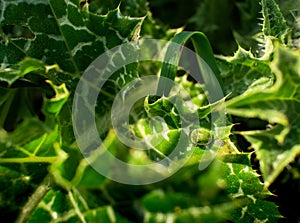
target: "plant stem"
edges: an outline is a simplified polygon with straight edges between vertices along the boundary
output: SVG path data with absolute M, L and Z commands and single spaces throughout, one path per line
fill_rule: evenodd
M 57 160 L 58 157 L 38 157 L 33 156 L 33 157 L 15 158 L 0 158 L 0 163 L 52 163 Z
M 51 175 L 48 174 L 34 192 L 30 197 L 27 202 L 22 209 L 15 223 L 24 223 L 28 220 L 32 213 L 43 198 L 46 194 L 51 188 L 53 184 L 53 180 Z

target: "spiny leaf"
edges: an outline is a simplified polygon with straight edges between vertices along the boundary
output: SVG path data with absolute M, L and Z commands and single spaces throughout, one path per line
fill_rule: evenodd
M 220 70 L 223 82 L 224 93 L 230 97 L 228 98 L 232 98 L 252 90 L 257 89 L 264 89 L 269 87 L 273 85 L 274 81 L 274 76 L 271 71 L 267 63 L 259 59 L 254 57 L 251 52 L 247 51 L 240 47 L 239 47 L 237 51 L 233 57 L 218 57 L 217 61 Z
M 133 18 L 123 17 L 118 9 L 111 11 L 106 15 L 98 15 L 79 8 L 79 1 L 75 0 L 69 1 L 60 1 L 56 0 L 46 1 L 23 1 L 16 4 L 10 1 L 2 0 L 2 11 L 0 21 L 2 40 L 0 47 L 0 60 L 7 67 L 20 61 L 26 56 L 42 60 L 48 64 L 58 64 L 64 71 L 79 73 L 85 69 L 93 60 L 107 49 L 127 41 L 132 37 L 137 27 L 141 22 L 141 18 Z M 32 32 L 32 36 L 28 36 L 23 33 L 20 37 L 16 37 L 8 30 L 6 33 L 4 29 L 10 26 L 17 27 L 21 26 Z M 15 11 L 21 12 L 23 15 L 16 15 Z
M 47 222 L 55 221 L 70 222 L 125 222 L 123 223 L 129 222 L 114 211 L 112 207 L 108 205 L 104 205 L 97 208 L 91 208 L 84 202 L 84 198 L 79 191 L 70 191 L 66 193 L 55 189 L 51 189 L 46 195 L 39 203 L 27 222 L 33 223 L 40 222 L 40 218 Z
M 273 0 L 263 0 L 261 1 L 262 9 L 262 13 L 264 18 L 263 21 L 263 32 L 265 36 L 272 36 L 278 38 L 281 43 L 286 43 L 287 39 L 286 40 L 288 33 L 288 26 L 286 25 L 286 21 L 281 12 L 279 7 L 275 1 Z
M 236 207 L 236 205 L 231 203 L 226 203 L 217 205 L 212 206 L 194 207 L 193 206 L 185 209 L 181 209 L 180 207 L 175 208 L 178 212 L 179 213 L 174 212 L 164 213 L 156 213 L 146 212 L 145 222 L 150 223 L 154 222 L 157 223 L 163 223 L 168 221 L 179 222 L 177 223 L 192 222 L 197 222 L 201 223 L 210 222 L 224 222 L 224 219 L 226 219 L 226 215 Z
M 265 89 L 254 89 L 232 99 L 227 102 L 227 111 L 231 114 L 243 117 L 252 118 L 259 118 L 268 121 L 271 126 L 265 130 L 258 130 L 240 133 L 245 136 L 257 153 L 257 157 L 260 161 L 260 166 L 266 185 L 269 186 L 283 170 L 285 166 L 294 160 L 296 156 L 300 154 L 299 145 L 299 127 L 298 123 L 299 117 L 298 111 L 300 107 L 299 100 L 300 93 L 298 85 L 300 78 L 300 52 L 277 45 L 274 54 L 274 59 L 270 64 L 271 70 L 276 76 L 276 81 L 273 86 Z

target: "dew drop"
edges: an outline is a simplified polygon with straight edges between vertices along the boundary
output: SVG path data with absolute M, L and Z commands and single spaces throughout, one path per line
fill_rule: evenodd
M 198 128 L 200 129 L 195 129 L 190 132 L 189 137 L 191 143 L 195 145 L 204 145 L 208 144 L 211 140 L 212 136 L 211 137 L 210 131 L 204 128 Z

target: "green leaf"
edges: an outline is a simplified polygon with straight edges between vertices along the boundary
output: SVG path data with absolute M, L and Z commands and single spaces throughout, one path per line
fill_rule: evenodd
M 133 18 L 123 17 L 120 13 L 119 9 L 109 11 L 107 15 L 98 15 L 87 11 L 87 8 L 80 8 L 78 0 L 68 1 L 64 1 L 52 0 L 48 2 L 42 0 L 37 2 L 25 1 L 15 4 L 10 1 L 3 1 L 3 13 L 0 22 L 0 26 L 2 30 L 1 34 L 4 41 L 0 45 L 0 59 L 7 67 L 20 61 L 26 56 L 42 60 L 47 64 L 58 64 L 60 68 L 66 71 L 79 73 L 84 70 L 92 61 L 107 49 L 130 40 L 134 34 L 141 21 L 141 18 Z M 16 38 L 9 32 L 3 32 L 4 27 L 11 26 L 23 26 L 32 32 L 33 37 L 23 36 Z M 21 15 L 16 15 L 15 11 L 21 12 Z
M 269 66 L 266 62 L 254 57 L 251 52 L 247 51 L 240 47 L 239 48 L 233 57 L 218 57 L 217 62 L 219 66 L 220 72 L 223 82 L 224 93 L 230 98 L 238 96 L 249 91 L 261 89 L 262 90 L 268 88 L 272 86 L 274 82 L 274 77 Z
M 287 39 L 288 31 L 288 27 L 286 23 L 286 21 L 282 14 L 278 5 L 274 0 L 261 0 L 263 19 L 263 34 L 266 36 L 271 36 L 277 38 L 280 42 L 281 43 L 286 43 Z
M 39 222 L 41 218 L 45 222 L 51 222 L 53 221 L 64 222 L 120 222 L 128 223 L 131 222 L 127 220 L 114 211 L 112 207 L 108 205 L 102 205 L 96 208 L 90 208 L 85 201 L 87 198 L 82 195 L 79 191 L 75 190 L 73 191 L 63 192 L 57 189 L 51 189 L 37 205 L 37 207 L 32 214 L 27 222 L 34 223 Z
M 145 222 L 150 223 L 163 223 L 169 221 L 181 223 L 187 222 L 197 222 L 201 223 L 210 222 L 222 222 L 226 219 L 226 215 L 236 207 L 230 203 L 224 203 L 226 204 L 221 204 L 212 206 L 196 207 L 190 207 L 186 209 L 182 209 L 178 207 L 174 209 L 178 211 L 178 213 L 146 213 Z
M 274 53 L 274 58 L 270 65 L 272 71 L 276 76 L 276 83 L 271 87 L 263 89 L 254 89 L 244 93 L 228 101 L 227 106 L 227 111 L 233 115 L 250 118 L 257 118 L 265 120 L 271 124 L 264 130 L 257 130 L 241 132 L 251 144 L 256 151 L 257 157 L 260 161 L 260 168 L 262 172 L 266 186 L 269 186 L 290 162 L 291 162 L 300 154 L 298 137 L 299 133 L 299 127 L 298 123 L 299 115 L 297 112 L 299 109 L 299 100 L 300 92 L 297 84 L 300 80 L 300 59 L 300 52 L 276 45 L 276 50 Z
M 289 30 L 291 34 L 291 40 L 287 43 L 292 47 L 294 47 L 300 49 L 300 3 L 299 1 L 287 0 L 282 0 L 278 1 L 278 4 L 289 28 Z
M 175 44 L 169 46 L 167 50 L 161 72 L 160 76 L 168 78 L 174 81 L 177 71 L 177 67 L 173 64 L 178 64 L 179 66 L 179 61 L 181 57 L 182 50 L 181 48 L 185 45 L 188 40 L 192 40 L 193 45 L 198 56 L 206 62 L 220 83 L 221 80 L 219 76 L 219 71 L 215 61 L 213 53 L 211 47 L 207 38 L 203 33 L 199 32 L 181 32 L 176 34 L 172 40 Z M 158 89 L 164 89 L 163 92 L 166 95 L 168 95 L 171 86 L 167 86 L 163 78 L 159 83 Z M 201 75 L 203 76 L 198 78 L 205 81 L 211 79 L 204 74 Z M 199 69 L 202 67 L 201 62 L 197 60 L 199 64 L 198 65 Z
M 107 13 L 107 12 L 119 7 L 122 14 L 127 15 L 125 16 L 138 17 L 145 16 L 149 11 L 148 2 L 145 0 L 129 0 L 121 2 L 116 0 L 109 0 L 105 1 L 101 0 L 95 0 L 90 2 L 90 4 L 86 4 L 82 6 L 85 7 L 89 7 L 89 10 L 92 12 L 103 15 Z
M 51 99 L 44 98 L 44 102 L 42 110 L 46 117 L 51 116 L 57 116 L 61 110 L 63 106 L 67 101 L 69 96 L 69 92 L 66 87 L 65 84 L 63 84 L 59 86 L 54 85 L 51 81 L 47 81 L 51 86 L 53 89 L 55 93 L 54 97 L 50 98 Z
M 230 197 L 235 198 L 243 199 L 242 205 L 235 210 L 232 214 L 232 220 L 235 222 L 273 221 L 278 220 L 281 216 L 275 204 L 271 202 L 263 200 L 271 194 L 264 185 L 258 178 L 259 175 L 251 168 L 250 159 L 250 154 L 237 154 L 235 155 L 228 155 L 231 156 L 226 162 L 227 157 L 225 155 L 225 164 L 224 169 L 223 176 L 227 185 L 226 190 Z
M 2 81 L 6 82 L 10 85 L 20 77 L 21 77 L 21 76 L 18 71 L 19 70 L 14 70 L 10 69 L 2 70 L 1 68 L 0 73 L 0 81 Z
M 57 87 L 51 83 L 56 93 L 55 97 L 50 99 L 44 98 L 43 110 L 47 120 L 51 120 L 53 123 L 44 123 L 36 118 L 26 119 L 12 132 L 7 133 L 4 129 L 0 130 L 2 136 L 0 142 L 3 146 L 1 153 L 0 163 L 13 162 L 19 163 L 28 162 L 49 162 L 53 162 L 56 158 L 56 152 L 53 144 L 57 141 L 59 136 L 57 123 L 55 125 L 55 115 L 57 115 L 66 101 L 69 95 L 64 85 Z
M 169 193 L 159 190 L 150 193 L 144 196 L 142 200 L 144 206 L 148 211 L 153 212 L 161 212 L 163 213 L 172 212 L 177 208 L 179 208 L 184 209 L 194 205 L 198 202 L 189 194 L 173 193 Z
M 250 154 L 232 154 L 223 156 L 223 161 L 217 160 L 204 172 L 190 175 L 177 174 L 176 178 L 181 177 L 180 184 L 173 176 L 174 181 L 172 181 L 173 188 L 167 188 L 164 190 L 154 190 L 142 197 L 142 202 L 143 206 L 146 210 L 146 222 L 163 222 L 167 219 L 171 219 L 176 222 L 182 222 L 186 221 L 197 222 L 205 222 L 209 221 L 216 222 L 223 222 L 227 220 L 234 222 L 246 222 L 265 221 L 276 222 L 281 216 L 276 205 L 272 202 L 264 200 L 271 194 L 260 180 L 257 173 L 252 168 L 250 162 Z M 193 190 L 191 177 L 197 178 L 197 191 Z
M 36 117 L 31 117 L 24 120 L 12 131 L 7 132 L 3 129 L 0 130 L 0 166 L 1 172 L 5 173 L 6 172 L 13 176 L 12 182 L 11 186 L 8 180 L 5 184 L 11 189 L 1 191 L 1 197 L 7 196 L 7 193 L 14 193 L 17 195 L 28 198 L 28 196 L 35 188 L 38 192 L 39 196 L 33 193 L 33 198 L 17 203 L 13 202 L 8 205 L 8 213 L 12 213 L 17 210 L 16 214 L 6 219 L 15 218 L 23 205 L 24 205 L 21 216 L 30 214 L 35 205 L 44 195 L 49 188 L 49 186 L 38 185 L 47 173 L 49 164 L 56 162 L 60 159 L 64 159 L 66 155 L 63 151 L 58 151 L 57 147 L 59 139 L 59 132 L 58 125 L 52 123 L 49 125 L 43 122 Z M 53 100 L 44 98 L 44 104 L 43 106 L 45 110 L 51 110 L 57 102 L 57 98 L 63 101 L 54 112 L 59 113 L 62 106 L 68 97 L 68 91 L 63 92 L 58 92 Z M 53 114 L 45 113 L 46 119 L 50 119 L 53 120 Z M 20 184 L 15 184 L 16 180 L 19 181 L 18 178 L 20 178 Z M 53 88 L 60 88 L 52 84 Z M 21 193 L 23 190 L 26 195 Z M 16 91 L 9 90 L 14 93 Z M 17 187 L 13 187 L 14 183 Z M 10 199 L 15 199 L 11 196 Z M 31 206 L 29 209 L 26 207 Z M 14 171 L 16 175 L 14 176 Z M 3 208 L 1 204 L 1 209 Z
M 11 133 L 7 133 L 2 130 L 2 137 L 1 142 L 3 146 L 1 153 L 0 163 L 11 162 L 40 162 L 47 162 L 46 160 L 52 161 L 55 157 L 55 153 L 51 144 L 57 139 L 57 128 L 52 131 L 40 122 L 34 119 L 26 121 L 19 126 L 15 131 Z

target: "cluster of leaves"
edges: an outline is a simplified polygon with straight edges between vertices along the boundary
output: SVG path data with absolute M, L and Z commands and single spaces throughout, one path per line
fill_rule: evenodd
M 229 32 L 229 42 L 233 37 L 245 47 L 253 47 L 249 51 L 239 46 L 232 57 L 216 56 L 207 62 L 219 77 L 225 95 L 227 118 L 223 137 L 218 145 L 218 155 L 206 170 L 199 171 L 199 163 L 205 150 L 206 138 L 196 135 L 188 151 L 181 151 L 183 156 L 192 155 L 185 166 L 170 178 L 154 184 L 137 186 L 125 185 L 109 180 L 92 168 L 80 152 L 74 136 L 72 122 L 72 103 L 77 84 L 84 71 L 99 55 L 120 44 L 149 37 L 177 41 L 181 29 L 171 29 L 153 18 L 150 11 L 151 5 L 145 0 L 112 1 L 54 0 L 0 0 L 0 161 L 0 218 L 8 222 L 203 222 L 276 222 L 288 217 L 279 210 L 269 189 L 289 166 L 292 180 L 299 183 L 299 167 L 295 166 L 300 154 L 299 128 L 300 92 L 299 86 L 300 80 L 299 8 L 290 1 L 259 0 L 231 1 L 203 1 L 193 15 L 186 19 L 189 27 L 207 32 L 214 49 L 225 53 L 232 52 L 236 45 L 227 43 L 228 39 L 217 40 L 216 33 Z M 179 136 L 183 131 L 178 113 L 171 102 L 175 96 L 156 98 L 148 97 L 134 106 L 130 123 L 133 134 L 154 145 L 150 151 L 137 151 L 121 143 L 110 125 L 110 111 L 114 97 L 126 84 L 138 77 L 155 74 L 170 77 L 190 95 L 206 137 L 216 134 L 210 128 L 210 113 L 219 107 L 209 104 L 202 84 L 196 83 L 180 71 L 171 77 L 164 64 L 143 62 L 126 65 L 109 79 L 99 94 L 97 105 L 95 109 L 99 135 L 110 152 L 120 159 L 136 165 L 147 164 L 168 156 L 177 144 Z M 215 10 L 229 6 L 234 5 L 229 11 L 239 10 L 243 26 L 238 27 L 229 15 L 221 24 Z M 156 115 L 164 119 L 164 125 L 155 122 L 155 129 L 148 128 Z M 154 10 L 173 1 L 155 0 L 153 4 Z M 97 162 L 97 154 L 92 150 L 88 156 Z M 241 135 L 247 140 L 247 147 L 241 142 Z M 231 23 L 236 29 L 226 29 Z M 108 161 L 107 168 L 115 171 Z M 261 26 L 257 25 L 257 18 L 261 19 Z M 259 168 L 252 167 L 255 161 Z M 225 7 L 214 7 L 220 3 Z M 247 123 L 239 126 L 237 122 Z

